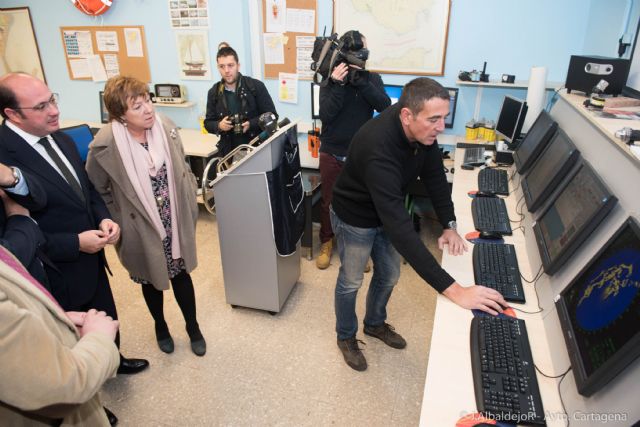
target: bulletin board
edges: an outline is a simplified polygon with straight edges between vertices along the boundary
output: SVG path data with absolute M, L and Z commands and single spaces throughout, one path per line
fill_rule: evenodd
M 314 14 L 313 30 L 310 29 L 309 32 L 284 32 L 284 36 L 286 41 L 284 45 L 284 64 L 264 64 L 264 77 L 277 79 L 280 72 L 296 74 L 297 68 L 297 47 L 296 36 L 311 36 L 315 37 L 317 33 L 317 0 L 286 0 L 286 5 L 287 9 L 295 9 L 312 10 Z M 262 0 L 263 20 L 262 24 L 263 32 L 263 38 L 267 28 L 267 13 L 273 13 L 271 2 L 276 4 L 280 2 L 270 0 Z M 307 77 L 298 77 L 302 80 L 312 80 L 312 74 Z
M 134 77 L 146 83 L 151 83 L 151 77 L 144 31 L 144 26 L 94 26 L 60 27 L 60 31 L 70 79 L 75 80 L 91 80 L 91 76 L 77 77 L 83 73 L 78 72 L 81 62 L 73 62 L 87 57 L 88 52 L 99 56 L 103 65 L 107 70 L 107 77 L 114 75 L 114 68 L 117 60 L 118 74 Z

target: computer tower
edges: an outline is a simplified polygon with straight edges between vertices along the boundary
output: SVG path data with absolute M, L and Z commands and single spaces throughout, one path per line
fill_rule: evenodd
M 620 94 L 626 83 L 631 62 L 627 59 L 593 56 L 571 55 L 565 86 L 569 94 L 573 90 L 583 92 L 588 96 L 590 95 L 594 86 L 602 80 L 608 81 L 608 85 L 604 92 L 605 94 L 616 95 Z

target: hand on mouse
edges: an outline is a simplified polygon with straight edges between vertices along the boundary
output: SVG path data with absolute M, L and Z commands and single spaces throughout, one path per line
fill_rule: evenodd
M 455 282 L 448 287 L 442 294 L 451 300 L 451 301 L 464 308 L 469 309 L 478 309 L 486 312 L 492 315 L 496 315 L 503 312 L 503 307 L 507 309 L 508 305 L 500 293 L 496 290 L 476 285 L 469 287 L 463 287 Z

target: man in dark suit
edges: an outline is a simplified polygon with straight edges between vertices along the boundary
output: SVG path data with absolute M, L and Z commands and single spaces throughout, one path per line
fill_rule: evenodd
M 27 269 L 31 275 L 47 288 L 50 289 L 44 268 L 40 246 L 45 243 L 44 237 L 36 222 L 30 218 L 30 210 L 38 211 L 46 206 L 46 194 L 36 179 L 14 167 L 10 167 L 0 163 L 0 217 L 0 244 L 12 252 Z
M 61 273 L 57 274 L 45 265 L 53 295 L 66 311 L 86 311 L 92 308 L 105 312 L 114 319 L 118 318 L 106 271 L 106 261 L 103 249 L 107 244 L 114 244 L 119 240 L 120 228 L 111 218 L 102 199 L 89 181 L 74 143 L 63 133 L 59 131 L 59 111 L 57 105 L 58 96 L 50 91 L 44 82 L 25 73 L 10 73 L 0 78 L 0 114 L 6 119 L 0 129 L 0 162 L 18 167 L 38 180 L 47 195 L 47 204 L 44 209 L 31 213 L 45 236 L 44 251 Z M 148 366 L 148 361 L 141 359 L 127 359 L 121 356 L 121 363 L 118 372 L 131 374 L 139 372 Z

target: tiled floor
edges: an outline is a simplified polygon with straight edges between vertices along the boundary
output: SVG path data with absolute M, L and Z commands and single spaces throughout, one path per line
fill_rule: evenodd
M 207 355 L 198 358 L 191 352 L 182 316 L 171 291 L 165 292 L 165 314 L 176 345 L 175 353 L 168 355 L 158 350 L 153 330 L 153 323 L 137 285 L 133 284 L 111 249 L 107 254 L 114 273 L 111 281 L 121 321 L 122 353 L 129 357 L 142 357 L 150 360 L 151 368 L 135 376 L 120 376 L 107 382 L 102 393 L 103 401 L 120 419 L 119 426 L 273 425 L 308 426 L 414 426 L 418 424 L 431 334 L 435 291 L 423 282 L 408 265 L 403 265 L 400 281 L 388 305 L 389 321 L 406 339 L 409 345 L 403 350 L 392 349 L 380 341 L 358 332 L 358 337 L 365 342 L 364 353 L 370 366 L 366 372 L 356 372 L 346 365 L 337 347 L 334 326 L 333 293 L 339 262 L 335 252 L 330 267 L 323 271 L 316 269 L 315 262 L 301 257 L 302 270 L 300 279 L 281 312 L 274 316 L 262 311 L 232 307 L 225 303 L 216 219 L 202 210 L 198 226 L 198 246 L 199 266 L 192 275 L 195 283 L 199 323 L 208 345 Z M 432 221 L 423 220 L 422 234 L 432 249 L 439 229 Z M 371 273 L 367 273 L 358 300 L 358 314 L 361 323 L 366 289 Z M 439 259 L 441 255 L 436 247 L 434 252 Z

